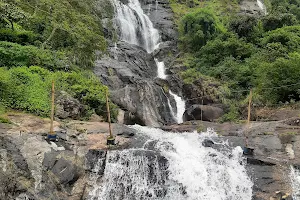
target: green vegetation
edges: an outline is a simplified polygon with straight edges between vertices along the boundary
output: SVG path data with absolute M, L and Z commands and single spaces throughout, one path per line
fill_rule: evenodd
M 190 83 L 203 77 L 210 77 L 224 86 L 222 88 L 229 88 L 221 96 L 224 103 L 228 105 L 229 111 L 222 119 L 222 121 L 234 121 L 240 119 L 242 113 L 246 106 L 250 88 L 254 90 L 253 101 L 256 106 L 276 105 L 288 102 L 300 101 L 299 79 L 300 73 L 300 14 L 300 0 L 271 0 L 265 1 L 269 10 L 267 16 L 246 16 L 238 13 L 238 1 L 217 0 L 196 2 L 196 1 L 181 2 L 173 0 L 171 6 L 175 14 L 180 34 L 180 47 L 184 54 L 180 59 L 188 69 L 180 73 L 185 82 Z
M 2 0 L 0 3 L 0 100 L 1 104 L 0 109 L 0 121 L 4 122 L 5 118 L 3 114 L 6 108 L 11 108 L 25 111 L 42 116 L 49 116 L 50 110 L 50 99 L 51 83 L 53 79 L 56 84 L 56 92 L 65 91 L 85 105 L 87 112 L 85 117 L 95 112 L 99 115 L 106 117 L 105 104 L 105 94 L 108 88 L 103 85 L 99 81 L 90 70 L 94 63 L 96 56 L 96 51 L 105 52 L 106 46 L 106 42 L 103 36 L 101 21 L 101 17 L 111 17 L 113 10 L 109 3 L 102 6 L 96 6 L 97 0 L 89 0 L 85 1 L 75 0 L 70 1 L 64 0 Z M 113 110 L 112 117 L 115 118 L 117 114 L 116 105 L 111 105 Z
M 1 102 L 8 107 L 20 110 L 24 110 L 41 116 L 49 116 L 50 110 L 50 99 L 51 83 L 53 79 L 56 84 L 56 91 L 66 91 L 81 102 L 86 105 L 88 110 L 94 110 L 98 115 L 106 116 L 105 107 L 106 109 L 106 102 L 105 95 L 107 87 L 103 86 L 97 78 L 92 73 L 87 71 L 83 72 L 65 72 L 61 71 L 51 72 L 49 70 L 36 66 L 29 67 L 16 67 L 9 69 L 2 67 L 0 70 L 1 97 L 0 98 Z M 115 117 L 117 113 L 113 111 L 113 116 Z

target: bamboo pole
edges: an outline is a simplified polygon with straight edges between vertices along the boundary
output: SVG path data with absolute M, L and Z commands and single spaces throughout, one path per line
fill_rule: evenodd
M 249 97 L 248 112 L 247 126 L 249 127 L 250 124 L 251 110 L 252 94 L 252 88 L 250 91 Z
M 54 97 L 55 91 L 54 85 L 54 81 L 52 81 L 52 87 L 51 94 L 52 92 L 51 105 L 51 115 L 50 130 L 50 135 L 54 135 L 55 134 L 53 129 L 54 113 L 54 99 L 55 101 Z
M 110 112 L 109 104 L 108 95 L 108 91 L 106 91 L 106 98 L 107 112 L 108 119 L 109 125 L 109 131 L 110 135 L 109 138 L 113 138 L 111 127 L 111 123 Z
M 248 149 L 249 151 L 248 146 L 248 131 L 249 131 L 248 129 L 250 128 L 250 124 L 251 110 L 252 94 L 252 89 L 250 89 L 249 99 L 248 108 L 248 116 L 247 120 L 246 129 L 247 129 L 245 135 L 244 133 L 245 137 L 245 146 L 247 150 L 247 153 L 245 154 L 248 154 Z M 244 151 L 245 153 L 245 150 Z

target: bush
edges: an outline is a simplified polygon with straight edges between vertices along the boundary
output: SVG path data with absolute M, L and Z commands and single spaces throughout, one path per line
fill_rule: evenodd
M 30 67 L 20 67 L 8 69 L 0 68 L 0 78 L 1 92 L 0 100 L 5 103 L 8 107 L 16 109 L 22 110 L 42 116 L 49 116 L 50 110 L 50 99 L 51 83 L 54 79 L 56 91 L 64 90 L 76 98 L 82 103 L 88 106 L 88 108 L 100 115 L 106 117 L 106 101 L 105 94 L 107 90 L 107 87 L 101 84 L 99 80 L 90 72 L 62 72 L 64 71 L 50 72 L 49 70 L 36 66 L 32 66 Z M 115 119 L 117 115 L 116 106 L 112 104 L 112 118 Z
M 0 67 L 7 66 L 5 67 L 20 66 L 24 66 L 39 65 L 46 68 L 50 70 L 60 69 L 64 69 L 69 65 L 63 53 L 50 51 L 51 50 L 43 50 L 38 48 L 34 46 L 23 46 L 15 43 L 7 42 L 2 42 L 4 41 L 0 42 Z
M 23 45 L 25 45 L 34 44 L 34 43 L 37 38 L 35 34 L 33 32 L 29 31 L 16 31 L 9 29 L 0 29 L 0 41 L 4 41 L 16 43 Z
M 300 45 L 300 26 L 285 26 L 287 27 L 280 28 L 273 31 L 267 32 L 262 40 L 262 46 L 264 46 L 268 44 L 269 43 L 280 43 L 287 48 L 288 52 L 296 51 L 299 49 Z
M 223 61 L 223 59 L 228 57 L 232 57 L 239 60 L 243 60 L 246 58 L 250 57 L 253 52 L 254 52 L 254 48 L 253 45 L 242 40 L 237 38 L 235 35 L 231 34 L 227 34 L 223 36 L 222 36 L 210 41 L 197 52 L 197 57 L 196 62 L 200 62 L 196 64 L 198 65 L 197 66 L 205 68 L 208 70 L 214 70 L 210 67 L 215 67 L 219 62 Z
M 210 40 L 216 37 L 219 33 L 224 32 L 224 28 L 221 24 L 218 19 L 213 13 L 212 11 L 205 9 L 201 9 L 193 13 L 190 13 L 184 16 L 181 22 L 180 26 L 181 40 L 183 44 L 184 45 L 194 50 L 198 50 L 203 46 Z
M 289 26 L 296 25 L 298 22 L 296 18 L 293 14 L 287 13 L 274 13 L 276 14 L 271 14 L 266 16 L 262 19 L 263 27 L 265 31 L 269 31 L 286 26 Z
M 271 63 L 261 63 L 257 71 L 258 76 L 257 80 L 257 85 L 259 92 L 262 96 L 266 102 L 274 103 L 281 102 L 289 102 L 292 100 L 300 100 L 299 82 L 300 72 L 299 64 L 300 62 L 300 53 L 291 53 L 288 58 L 278 58 L 275 62 Z M 285 85 L 289 85 L 291 86 L 282 87 Z M 271 88 L 269 89 L 263 89 L 265 88 Z

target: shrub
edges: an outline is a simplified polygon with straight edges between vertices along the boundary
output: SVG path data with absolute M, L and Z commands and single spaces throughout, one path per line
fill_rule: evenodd
M 0 100 L 6 104 L 9 107 L 22 110 L 42 116 L 49 116 L 50 110 L 50 99 L 51 83 L 53 79 L 56 83 L 55 85 L 56 91 L 64 90 L 76 98 L 82 103 L 88 106 L 90 110 L 94 111 L 99 115 L 106 117 L 106 101 L 105 94 L 107 90 L 107 87 L 101 84 L 99 80 L 90 72 L 62 72 L 64 71 L 50 72 L 49 70 L 36 66 L 32 66 L 30 67 L 19 67 L 8 69 L 0 68 L 0 79 L 1 93 Z M 117 107 L 111 103 L 112 111 L 112 118 L 115 119 L 117 115 Z
M 16 43 L 23 45 L 34 44 L 34 43 L 37 38 L 35 34 L 33 32 L 29 31 L 19 31 L 8 29 L 0 29 L 0 41 L 4 41 Z
M 210 40 L 217 36 L 219 33 L 224 32 L 224 28 L 221 24 L 218 19 L 214 14 L 213 12 L 207 9 L 199 9 L 198 11 L 185 15 L 182 20 L 180 26 L 181 40 L 183 44 L 190 48 L 194 50 L 198 50 Z
M 23 46 L 15 43 L 7 42 L 2 42 L 4 41 L 0 42 L 0 67 L 4 66 L 8 67 L 17 66 L 25 66 L 38 65 L 46 68 L 50 70 L 61 69 L 65 69 L 69 64 L 66 60 L 66 59 L 63 53 L 59 52 L 55 52 L 48 50 L 43 50 L 38 48 L 34 46 Z

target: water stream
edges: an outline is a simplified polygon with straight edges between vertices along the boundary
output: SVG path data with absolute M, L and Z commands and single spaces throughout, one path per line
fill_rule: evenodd
M 252 188 L 253 184 L 247 175 L 245 167 L 246 163 L 242 154 L 242 149 L 239 147 L 231 148 L 224 142 L 218 142 L 218 135 L 211 130 L 200 134 L 195 132 L 185 133 L 176 133 L 166 132 L 159 129 L 143 127 L 138 125 L 130 126 L 137 130 L 139 137 L 144 137 L 144 142 L 141 147 L 133 148 L 120 151 L 119 150 L 109 151 L 106 157 L 104 175 L 98 175 L 97 171 L 101 170 L 97 164 L 92 179 L 94 188 L 89 195 L 89 199 L 98 200 L 138 200 L 142 199 L 147 200 L 207 200 L 251 200 L 252 196 Z M 215 140 L 218 148 L 204 147 L 202 144 L 205 139 Z M 99 163 L 103 162 L 101 159 Z
M 150 54 L 157 46 L 159 39 L 159 35 L 158 30 L 154 28 L 152 23 L 147 15 L 144 13 L 138 0 L 128 0 L 128 4 L 124 4 L 117 0 L 113 0 L 114 5 L 116 14 L 116 25 L 120 30 L 120 38 L 128 43 L 138 45 L 142 47 Z
M 266 7 L 262 1 L 261 0 L 257 0 L 257 4 L 259 7 L 264 13 L 264 15 L 267 15 L 267 11 Z
M 154 28 L 152 23 L 148 16 L 144 13 L 138 0 L 129 0 L 127 5 L 117 0 L 113 0 L 114 5 L 116 14 L 116 24 L 120 29 L 120 38 L 128 43 L 138 45 L 142 47 L 149 53 L 153 52 L 159 45 L 159 40 L 160 38 L 158 30 Z M 172 96 L 176 102 L 176 109 L 172 108 L 171 104 L 168 102 L 173 117 L 177 123 L 183 123 L 182 117 L 185 110 L 185 103 L 183 99 L 174 93 L 175 92 L 170 91 L 170 95 Z M 160 62 L 156 57 L 155 62 L 157 66 L 157 77 L 162 79 L 166 79 L 165 68 L 164 62 Z M 155 1 L 155 6 L 157 10 L 158 1 Z M 150 10 L 150 6 L 148 9 L 148 15 Z M 174 110 L 176 111 L 176 114 L 173 114 Z
M 183 115 L 185 111 L 185 102 L 182 98 L 175 94 L 170 90 L 169 91 L 170 95 L 175 99 L 177 111 L 175 117 L 176 122 L 179 124 L 183 122 Z
M 293 200 L 300 200 L 300 170 L 298 169 L 293 168 L 295 167 L 291 167 L 290 177 L 291 181 L 291 183 L 293 191 Z

